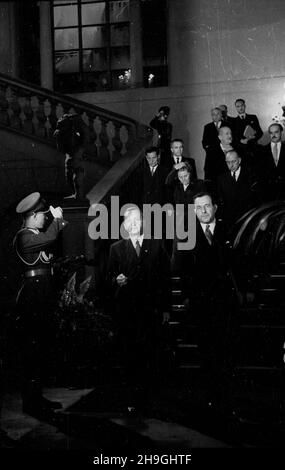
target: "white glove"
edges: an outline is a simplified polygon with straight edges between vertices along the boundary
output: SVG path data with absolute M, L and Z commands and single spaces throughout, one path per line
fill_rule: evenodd
M 61 208 L 59 207 L 54 208 L 53 206 L 50 206 L 49 209 L 54 218 L 57 219 L 55 218 L 62 219 L 63 217 L 63 212 Z

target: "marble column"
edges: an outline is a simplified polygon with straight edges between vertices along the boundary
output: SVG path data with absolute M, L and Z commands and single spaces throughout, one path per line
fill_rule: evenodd
M 140 0 L 130 0 L 130 63 L 132 82 L 132 87 L 143 87 L 143 62 L 142 39 L 141 19 L 140 6 Z

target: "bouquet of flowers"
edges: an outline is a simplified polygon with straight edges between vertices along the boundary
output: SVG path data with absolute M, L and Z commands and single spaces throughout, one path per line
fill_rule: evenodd
M 57 354 L 59 354 L 58 362 L 59 360 L 73 365 L 71 366 L 93 364 L 100 361 L 110 353 L 110 348 L 114 334 L 111 317 L 105 313 L 102 308 L 96 308 L 96 298 L 90 290 L 91 275 L 81 283 L 77 289 L 76 284 L 76 271 L 65 285 L 60 297 L 56 311 L 57 337 Z

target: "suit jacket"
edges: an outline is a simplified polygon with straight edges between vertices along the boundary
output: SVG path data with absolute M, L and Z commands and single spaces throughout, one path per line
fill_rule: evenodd
M 285 198 L 285 143 L 282 142 L 277 166 L 275 164 L 271 149 L 271 144 L 264 146 L 259 146 L 254 159 L 255 169 L 256 173 L 258 176 L 261 185 L 263 189 L 263 201 L 268 200 L 281 199 Z
M 210 147 L 218 145 L 220 141 L 219 142 L 218 134 L 218 130 L 214 122 L 210 122 L 204 126 L 204 128 L 202 140 L 202 145 L 205 150 L 206 150 Z
M 117 312 L 122 320 L 133 323 L 139 321 L 139 318 L 146 319 L 153 316 L 156 309 L 159 312 L 170 311 L 171 300 L 170 279 L 170 265 L 169 258 L 163 247 L 161 240 L 147 239 L 143 239 L 140 256 L 138 257 L 130 239 L 123 239 L 111 245 L 108 269 L 108 278 L 112 289 Z M 122 273 L 128 278 L 127 284 L 121 287 L 117 286 L 116 277 Z
M 205 179 L 209 180 L 216 184 L 218 176 L 224 173 L 228 170 L 225 160 L 225 155 L 219 143 L 218 145 L 207 150 L 204 165 L 204 171 Z
M 255 143 L 262 137 L 263 133 L 263 132 L 260 126 L 257 116 L 252 114 L 246 114 L 244 119 L 242 119 L 238 116 L 234 118 L 233 133 L 234 141 L 238 142 L 239 143 L 242 138 L 243 138 L 245 129 L 249 124 L 256 132 L 255 138 L 250 141 L 251 143 Z
M 167 168 L 160 164 L 157 167 L 153 175 L 152 176 L 151 171 L 149 165 L 147 163 L 143 165 L 142 172 L 142 201 L 141 199 L 142 204 L 153 204 L 157 203 L 162 205 L 167 202 L 168 198 L 168 189 L 165 183 L 168 172 Z
M 240 174 L 236 182 L 234 181 L 230 171 L 218 177 L 217 188 L 219 199 L 219 204 L 218 206 L 219 214 L 224 221 L 230 226 L 244 213 L 252 207 L 257 202 L 256 185 L 257 182 L 253 175 L 247 167 L 241 166 Z
M 211 296 L 215 295 L 216 291 L 220 290 L 225 279 L 227 270 L 229 265 L 228 247 L 227 240 L 227 229 L 223 222 L 217 219 L 211 246 L 209 243 L 198 219 L 196 219 L 196 244 L 193 250 L 189 251 L 185 257 L 182 276 L 183 296 L 190 298 L 194 296 L 207 295 Z
M 279 156 L 278 165 L 275 164 L 271 149 L 271 144 L 265 145 L 267 146 L 262 146 L 260 157 L 256 165 L 260 167 L 260 173 L 263 179 L 285 179 L 285 143 L 282 142 Z

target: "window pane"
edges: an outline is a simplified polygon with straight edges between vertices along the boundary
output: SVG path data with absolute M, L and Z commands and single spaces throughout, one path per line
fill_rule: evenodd
M 77 0 L 55 0 L 52 2 L 56 5 L 58 4 L 73 3 L 77 3 Z
M 82 25 L 95 24 L 101 24 L 106 23 L 105 2 L 101 2 L 103 3 L 94 4 L 90 4 L 82 5 Z
M 105 91 L 110 89 L 107 72 L 94 72 L 90 73 L 85 73 L 83 76 L 83 89 L 86 91 Z
M 127 25 L 112 25 L 111 28 L 111 46 L 122 46 L 129 45 L 130 41 L 129 34 L 129 26 Z
M 128 69 L 130 66 L 130 58 L 129 47 L 120 47 L 118 48 L 112 48 L 111 51 L 111 68 L 114 69 Z
M 76 4 L 75 6 L 72 5 L 68 6 L 63 6 L 55 7 L 54 10 L 54 27 L 56 27 L 73 26 L 78 24 L 78 12 Z
M 55 30 L 55 50 L 76 49 L 78 48 L 78 29 L 76 28 L 69 28 L 71 29 Z
M 110 13 L 110 22 L 112 23 L 125 22 L 129 21 L 129 0 L 125 0 L 123 1 L 112 1 L 109 3 Z
M 84 50 L 83 53 L 83 70 L 86 71 L 102 71 L 107 70 L 107 58 L 106 49 L 102 49 L 100 50 Z
M 94 26 L 92 27 L 86 27 L 82 28 L 83 49 L 84 48 L 96 48 L 103 47 L 107 46 L 107 31 L 105 26 Z
M 69 73 L 79 72 L 79 52 L 77 51 L 72 51 L 68 52 L 59 52 L 55 53 L 55 69 L 58 74 Z
M 152 66 L 154 67 L 143 67 L 144 85 L 146 88 L 161 86 L 167 86 L 168 84 L 168 73 L 167 66 L 156 66 L 158 67 Z

